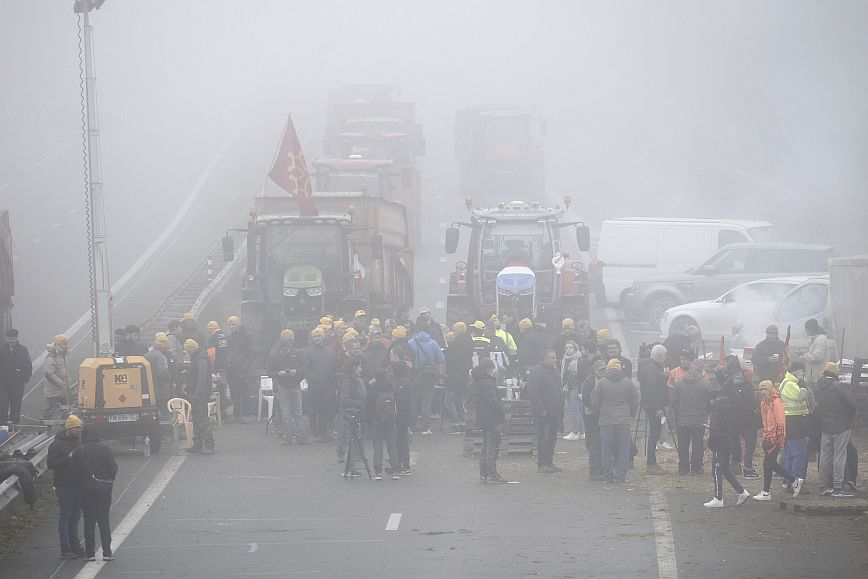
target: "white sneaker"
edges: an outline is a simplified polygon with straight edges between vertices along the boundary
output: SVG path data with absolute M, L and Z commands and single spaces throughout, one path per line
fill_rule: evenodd
M 770 492 L 766 491 L 762 491 L 756 495 L 752 496 L 754 500 L 763 501 L 769 501 L 771 500 L 771 496 Z
M 791 490 L 791 485 L 789 484 L 784 480 L 781 483 L 781 485 L 782 489 L 787 490 Z
M 724 503 L 722 499 L 713 498 L 711 501 L 704 503 L 703 507 L 714 508 L 719 508 L 724 507 Z
M 563 440 L 571 441 L 575 441 L 579 439 L 579 438 L 578 434 L 572 432 L 562 437 Z
M 799 496 L 802 486 L 805 480 L 801 478 L 796 478 L 792 485 L 793 495 L 794 498 Z
M 657 450 L 672 450 L 673 446 L 671 445 L 666 441 L 662 442 L 658 442 L 656 446 Z
M 736 506 L 739 506 L 743 504 L 747 499 L 751 497 L 751 494 L 745 489 L 743 492 L 738 495 Z
M 433 432 L 429 429 L 430 430 L 423 431 L 419 434 L 424 435 L 431 435 L 432 433 Z
M 577 435 L 577 440 L 584 440 L 586 437 L 584 433 L 581 433 Z

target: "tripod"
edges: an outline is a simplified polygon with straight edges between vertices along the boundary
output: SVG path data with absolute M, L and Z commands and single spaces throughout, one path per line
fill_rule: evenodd
M 639 436 L 639 427 L 642 421 L 643 414 L 645 417 L 645 428 L 643 431 L 643 436 L 645 439 L 645 454 L 647 455 L 648 449 L 647 445 L 652 443 L 656 445 L 657 441 L 649 441 L 648 438 L 649 427 L 647 414 L 641 408 L 637 415 L 636 422 L 632 444 L 633 448 L 630 459 L 631 465 L 636 454 L 638 454 L 638 447 L 637 443 Z M 663 413 L 666 420 L 667 428 L 674 447 L 677 452 L 678 446 L 675 432 L 672 427 L 672 423 L 669 418 L 666 408 L 664 406 Z
M 347 479 L 361 476 L 355 472 L 354 467 L 355 459 L 353 455 L 353 449 L 356 448 L 363 463 L 369 479 L 372 478 L 371 472 L 360 434 L 360 421 L 357 414 L 348 414 L 342 418 L 350 423 L 350 439 L 348 447 L 343 476 Z

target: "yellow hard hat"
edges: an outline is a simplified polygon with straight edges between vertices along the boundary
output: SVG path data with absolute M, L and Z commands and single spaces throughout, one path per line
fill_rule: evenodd
M 475 320 L 477 321 L 473 322 L 472 327 L 479 330 L 483 330 L 486 328 L 486 324 L 480 320 Z

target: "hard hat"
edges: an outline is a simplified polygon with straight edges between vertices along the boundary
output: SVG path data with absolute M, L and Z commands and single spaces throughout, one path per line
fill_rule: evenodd
M 209 321 L 206 326 L 206 328 L 209 332 L 213 332 L 220 329 L 219 324 L 215 321 Z
M 199 349 L 199 343 L 192 339 L 187 339 L 184 343 L 183 347 L 186 353 L 192 353 Z
M 486 324 L 479 320 L 475 320 L 477 321 L 473 322 L 472 327 L 479 330 L 483 330 L 486 328 Z
M 576 326 L 572 318 L 564 318 L 562 321 L 562 329 L 572 329 Z
M 75 415 L 69 415 L 65 422 L 65 430 L 69 430 L 73 428 L 80 428 L 84 426 L 80 418 Z
M 365 311 L 361 309 L 360 309 L 356 311 L 354 315 L 355 318 L 362 317 L 366 316 L 367 315 Z
M 291 341 L 294 340 L 294 332 L 290 329 L 285 329 L 281 331 L 280 336 L 281 339 L 287 340 Z

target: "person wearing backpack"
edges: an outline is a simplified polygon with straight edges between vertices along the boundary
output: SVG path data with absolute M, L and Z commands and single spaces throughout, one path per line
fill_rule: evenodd
M 423 435 L 430 435 L 431 408 L 435 386 L 440 366 L 446 361 L 439 343 L 433 339 L 427 331 L 422 330 L 417 333 L 415 337 L 407 342 L 415 358 L 413 377 L 414 411 L 418 414 L 421 410 L 421 420 L 417 428 Z
M 119 468 L 110 448 L 101 442 L 96 433 L 86 428 L 82 434 L 82 446 L 74 451 L 72 457 L 72 469 L 75 473 L 79 483 L 81 507 L 83 511 L 86 560 L 95 561 L 95 527 L 99 526 L 101 543 L 104 561 L 115 560 L 111 546 L 111 528 L 109 515 L 112 501 L 113 484 Z

